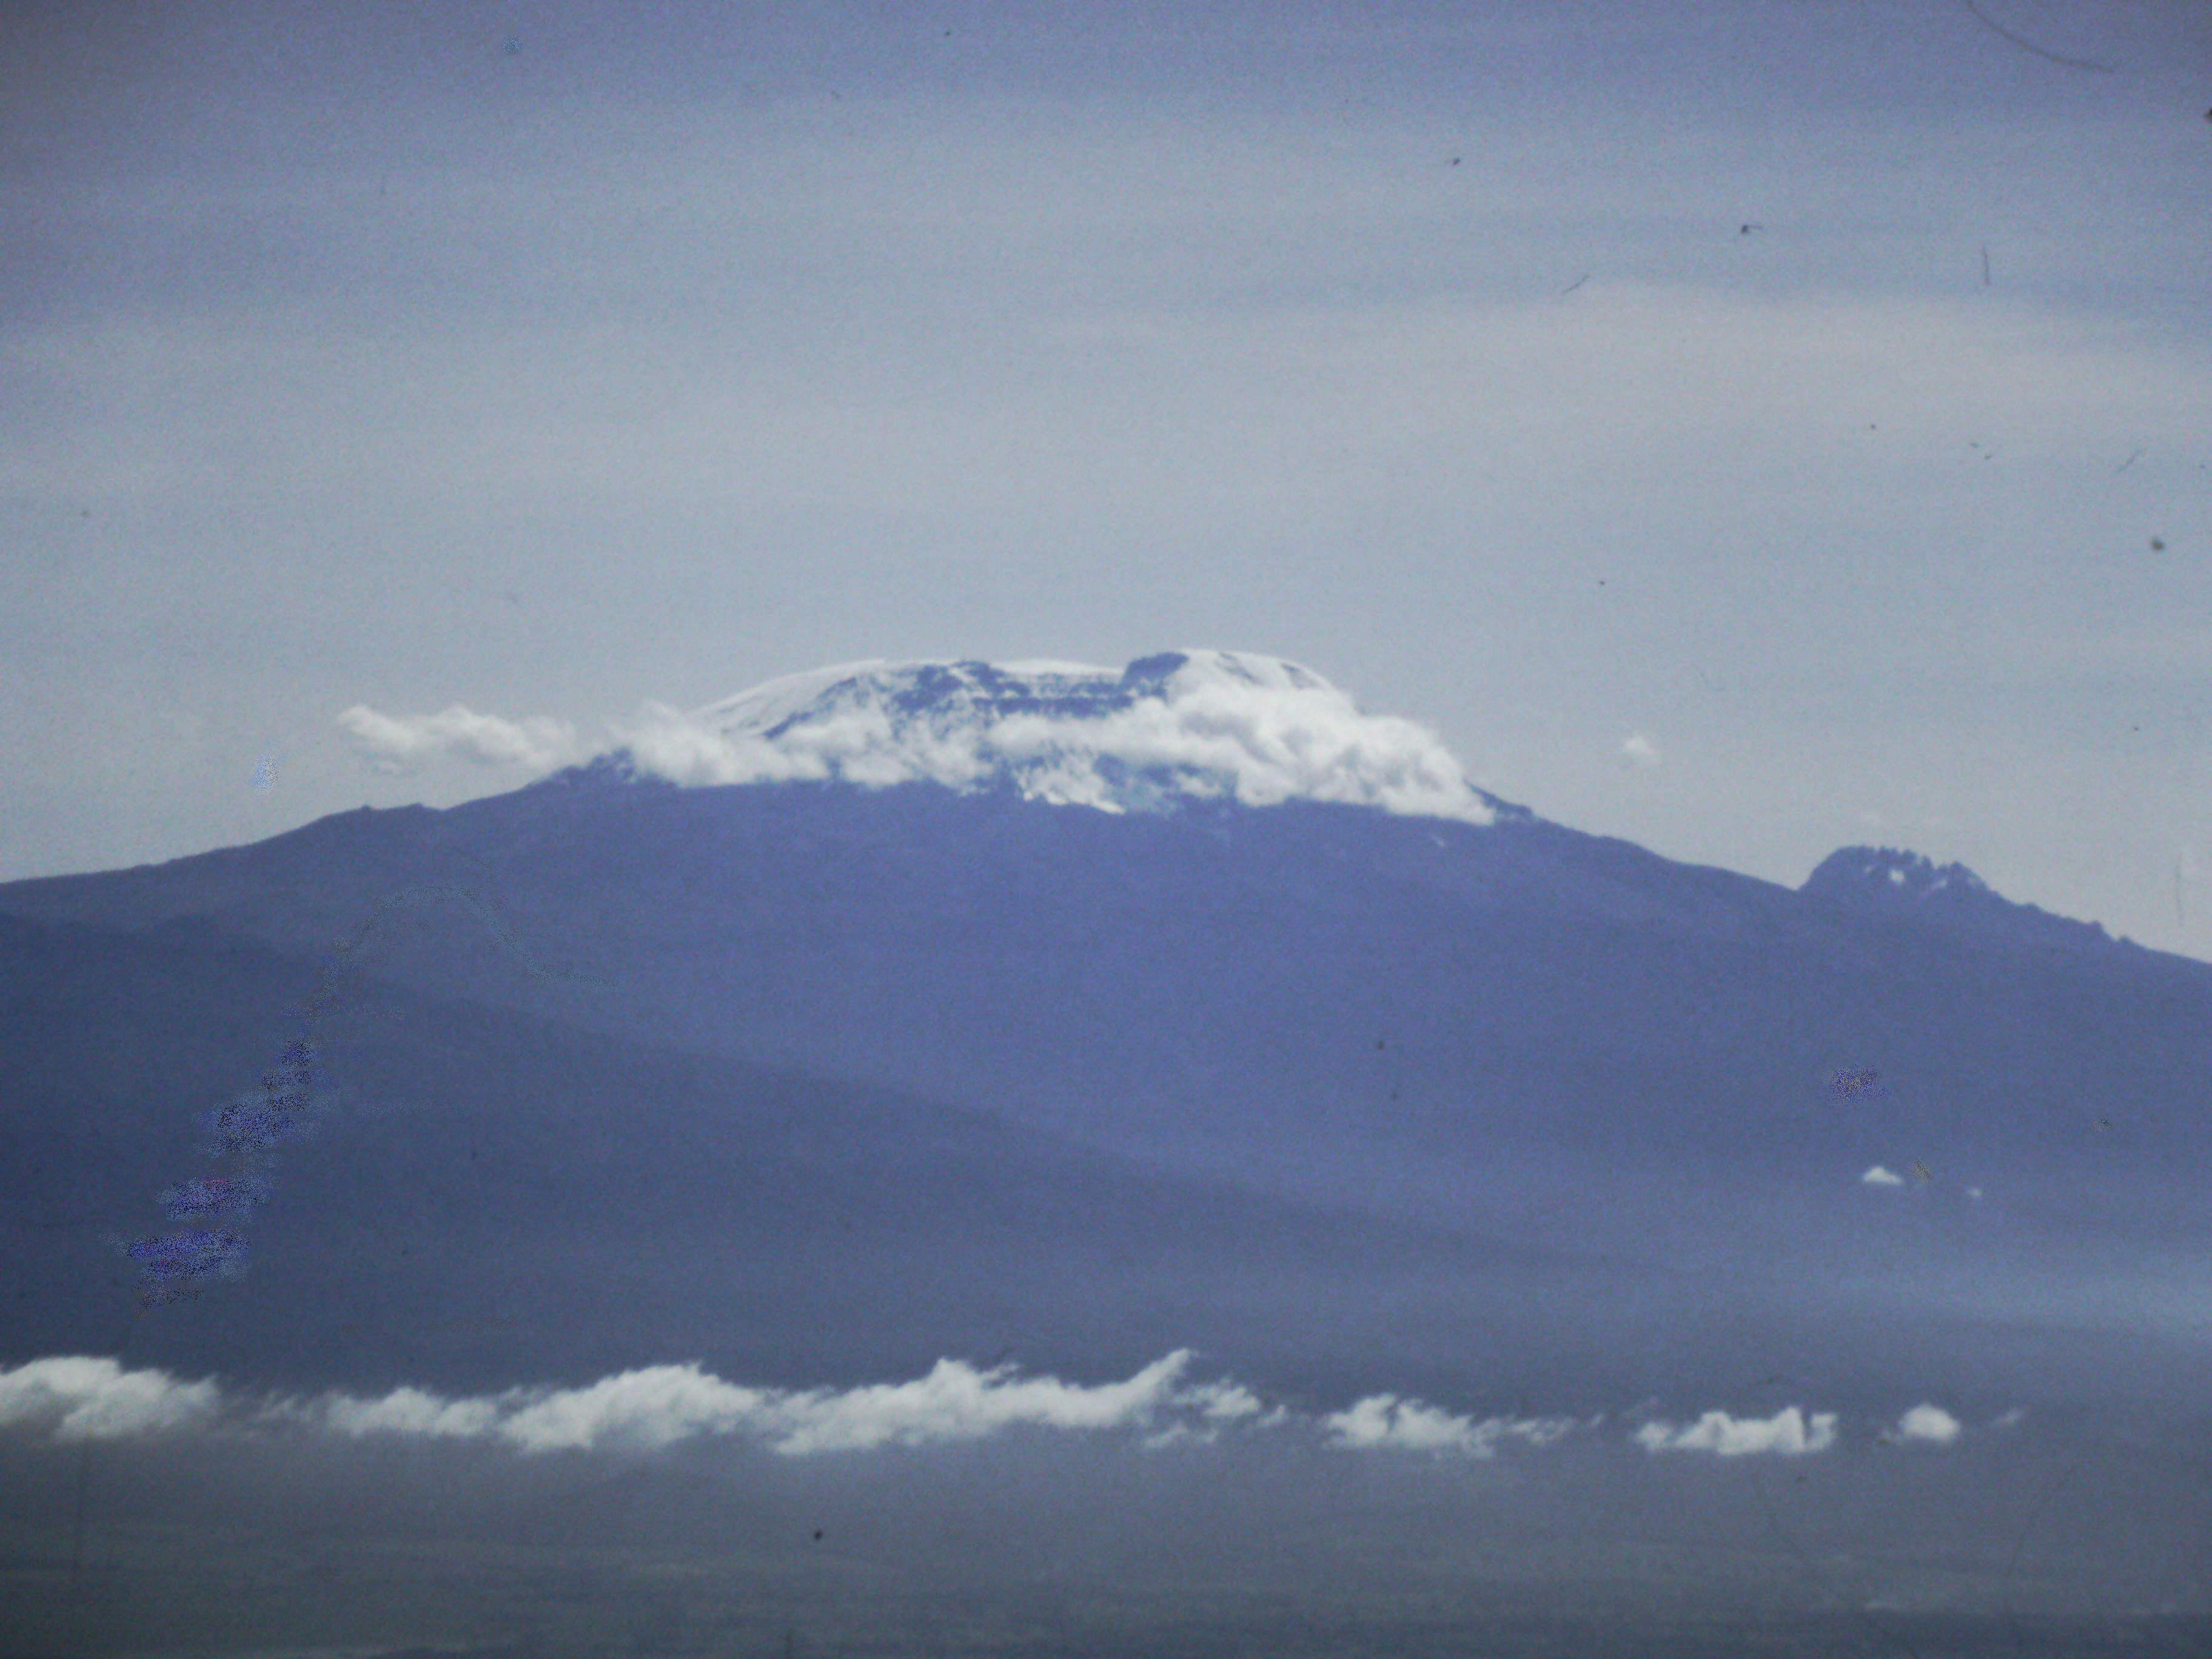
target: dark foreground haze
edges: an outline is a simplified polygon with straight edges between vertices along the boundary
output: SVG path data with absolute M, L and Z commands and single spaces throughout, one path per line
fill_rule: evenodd
M 1484 1463 L 1385 1459 L 1286 1439 L 1261 1445 L 1043 1445 L 1014 1437 L 984 1447 L 791 1461 L 720 1445 L 608 1460 L 415 1447 L 309 1451 L 264 1444 L 207 1452 L 8 1453 L 3 1632 L 9 1654 L 1091 1655 L 1907 1656 L 2201 1656 L 2212 1633 L 2200 1600 L 2212 1515 L 2203 1462 L 2112 1434 L 2022 1431 L 2027 1444 L 1989 1444 L 1942 1463 L 1905 1448 L 1864 1448 L 1812 1467 L 1659 1468 L 1635 1448 L 1594 1443 Z

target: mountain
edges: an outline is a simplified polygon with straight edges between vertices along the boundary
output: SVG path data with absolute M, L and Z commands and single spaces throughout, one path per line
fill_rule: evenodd
M 1939 866 L 1925 856 L 1901 849 L 1852 847 L 1832 853 L 1814 869 L 1800 890 L 1810 899 L 1867 916 L 1880 916 L 2006 939 L 2021 945 L 2081 950 L 2113 948 L 2118 945 L 2100 925 L 2057 916 L 2033 905 L 2013 902 L 1996 893 L 1972 871 L 1958 862 Z
M 2195 1331 L 2207 1235 L 2197 1180 L 2212 1151 L 2212 969 L 2008 903 L 1957 868 L 1856 848 L 1826 861 L 1801 890 L 1583 835 L 1474 789 L 1419 727 L 1363 714 L 1319 677 L 1272 659 L 1183 652 L 1115 670 L 1050 665 L 867 665 L 781 683 L 690 714 L 657 715 L 623 750 L 509 793 L 445 810 L 347 812 L 251 846 L 130 870 L 0 886 L 0 913 L 17 920 L 7 994 L 45 1083 L 11 1101 L 9 1168 L 67 1171 L 125 1211 L 117 1094 L 85 1091 L 94 1050 L 195 1056 L 161 1109 L 177 1115 L 159 1142 L 165 1169 L 190 1162 L 173 1127 L 270 1062 L 282 1036 L 245 1006 L 298 1000 L 323 963 L 344 960 L 380 1009 L 333 1076 L 359 1100 L 369 1137 L 341 1165 L 301 1152 L 301 1214 L 399 1217 L 370 1249 L 388 1263 L 408 1236 L 457 1260 L 495 1237 L 527 1238 L 578 1314 L 567 1333 L 609 1355 L 627 1345 L 659 1358 L 751 1329 L 744 1358 L 800 1351 L 837 1365 L 901 1363 L 996 1329 L 1042 1333 L 1068 1358 L 1103 1365 L 1170 1334 L 1285 1376 L 1534 1365 L 1559 1385 L 1639 1364 L 1713 1366 L 1745 1346 L 1856 1364 L 1911 1309 L 1911 1330 L 1980 1333 L 1946 1351 L 1962 1366 L 2009 1340 L 1990 1334 L 2117 1319 L 2150 1337 Z M 512 1272 L 393 1268 L 428 1305 L 483 1307 Z M 788 1138 L 817 1121 L 837 1128 L 828 1174 Z M 455 1171 L 494 1167 L 514 1185 L 471 1221 L 481 1198 Z M 702 1259 L 745 1266 L 710 1296 Z M 452 1101 L 453 1115 L 408 1117 L 397 1102 Z M 624 1261 L 620 1295 L 588 1288 Z

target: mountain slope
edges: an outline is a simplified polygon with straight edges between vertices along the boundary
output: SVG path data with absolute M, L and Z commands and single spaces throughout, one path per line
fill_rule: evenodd
M 262 844 L 152 869 L 0 888 L 0 908 L 130 927 L 193 915 L 292 951 L 313 948 L 380 914 L 374 972 L 435 992 L 513 1005 L 614 1034 L 909 1088 L 1155 1153 L 1278 1132 L 1390 1141 L 1425 1155 L 1472 1134 L 1504 1151 L 1571 1140 L 1632 1161 L 1646 1151 L 1795 1171 L 1859 1154 L 1955 1164 L 2008 1147 L 2023 1179 L 2071 1187 L 2081 1156 L 2123 1138 L 2152 1160 L 2201 1156 L 2212 1045 L 2212 970 L 2123 946 L 2075 951 L 1874 914 L 1528 820 L 1479 827 L 1301 805 L 1118 817 L 933 788 L 779 785 L 684 790 L 582 776 L 452 810 L 347 814 Z M 439 883 L 464 886 L 498 922 L 441 899 L 378 909 L 395 895 Z M 1887 1085 L 1840 1113 L 1830 1080 L 1866 1068 Z
M 268 1199 L 244 1223 L 248 1268 L 188 1301 L 132 1315 L 131 1269 L 115 1246 L 166 1227 L 155 1193 L 215 1168 L 199 1127 L 208 1109 L 240 1093 L 295 1035 L 317 975 L 306 965 L 189 922 L 135 935 L 0 918 L 0 1014 L 10 1036 L 0 1158 L 11 1177 L 0 1227 L 13 1267 L 0 1365 L 48 1352 L 128 1351 L 134 1360 L 298 1385 L 503 1387 L 520 1378 L 589 1379 L 649 1360 L 703 1358 L 757 1382 L 914 1372 L 948 1352 L 1107 1370 L 1198 1340 L 1296 1376 L 1341 1351 L 1365 1355 L 1460 1309 L 1519 1298 L 1518 1278 L 1603 1284 L 1618 1270 L 1577 1271 L 1530 1252 L 1264 1197 L 1139 1166 L 988 1118 L 884 1092 L 623 1042 L 489 1009 L 441 1002 L 352 976 L 333 981 L 312 1133 L 274 1154 Z M 1401 1316 L 1375 1311 L 1387 1285 Z

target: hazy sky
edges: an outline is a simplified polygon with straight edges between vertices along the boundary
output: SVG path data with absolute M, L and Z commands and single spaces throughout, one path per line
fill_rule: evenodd
M 334 722 L 345 707 L 621 720 L 647 699 L 690 706 L 814 664 L 873 656 L 1127 658 L 1191 644 L 1279 653 L 1439 731 L 1482 783 L 1557 820 L 1794 884 L 1834 846 L 1871 840 L 1966 860 L 2002 890 L 2167 947 L 2212 954 L 2212 6 L 2118 3 L 1001 5 L 11 7 L 0 13 L 0 737 L 9 757 L 0 877 L 114 866 L 255 838 L 359 803 L 450 802 L 526 781 L 500 768 L 374 775 Z

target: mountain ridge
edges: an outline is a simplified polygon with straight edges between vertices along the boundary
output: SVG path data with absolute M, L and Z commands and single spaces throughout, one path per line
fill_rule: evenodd
M 533 1011 L 595 1030 L 980 1105 L 1146 1156 L 1200 1157 L 1213 1168 L 1267 1125 L 1323 1126 L 1351 1158 L 1312 1153 L 1309 1191 L 1372 1162 L 1373 1149 L 1475 1133 L 1501 1150 L 1545 1139 L 1559 1100 L 1583 1102 L 1589 1133 L 1637 1157 L 1642 1115 L 1662 1112 L 1671 1142 L 1801 1164 L 1812 1154 L 1763 1127 L 1778 1098 L 1808 1111 L 1833 1073 L 1929 1071 L 1968 1018 L 1983 1058 L 1941 1066 L 1954 1097 L 2028 1102 L 2066 1121 L 2070 1079 L 2083 1079 L 2078 1010 L 2106 1010 L 2112 1030 L 2141 1027 L 2137 1009 L 2206 1007 L 2212 971 L 2189 959 L 2118 949 L 2053 951 L 2004 931 L 1927 926 L 1526 817 L 1480 826 L 1294 801 L 1267 809 L 1194 801 L 1169 814 L 1085 812 L 915 784 L 872 790 L 831 783 L 630 789 L 551 781 L 457 807 L 345 813 L 254 846 L 145 869 L 0 886 L 0 909 L 129 927 L 190 914 L 292 952 L 324 949 L 401 892 L 446 884 L 472 891 L 531 960 L 574 972 L 528 975 L 477 917 L 416 905 L 392 914 L 373 971 L 428 992 Z M 1943 1114 L 1925 1088 L 1884 1109 L 1920 1114 L 1923 1152 L 1944 1158 L 2002 1118 Z M 2179 1054 L 2172 1036 L 2142 1031 L 2149 1054 Z M 2059 1022 L 2032 1010 L 2064 986 Z
M 2008 933 L 2024 941 L 2053 948 L 2145 950 L 2132 940 L 2112 938 L 2100 923 L 2058 915 L 2033 904 L 2004 897 L 1961 862 L 1939 866 L 1928 857 L 1905 848 L 1854 845 L 1831 853 L 1796 890 L 1811 900 L 1969 933 Z

